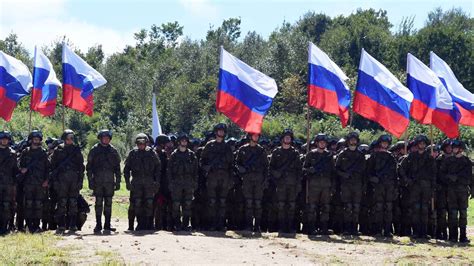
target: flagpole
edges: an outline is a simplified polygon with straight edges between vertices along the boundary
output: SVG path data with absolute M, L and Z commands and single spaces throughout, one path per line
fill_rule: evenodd
M 409 129 L 410 121 L 409 123 L 406 130 L 404 134 L 404 144 L 405 154 L 408 154 L 408 143 L 409 133 Z
M 311 112 L 309 102 L 307 105 L 307 132 L 306 151 L 306 155 L 308 155 L 310 150 L 310 129 L 311 125 L 310 120 L 310 114 Z M 309 180 L 307 176 L 306 181 L 306 194 L 305 201 L 307 205 L 309 201 Z
M 431 154 L 433 157 L 434 153 L 434 147 L 433 142 L 434 144 L 433 139 L 433 127 L 431 123 L 430 125 L 430 132 L 431 148 Z
M 30 107 L 29 117 L 29 121 L 28 132 L 31 132 L 32 120 L 32 111 Z
M 65 129 L 65 108 L 63 104 L 62 106 L 62 128 L 64 132 Z

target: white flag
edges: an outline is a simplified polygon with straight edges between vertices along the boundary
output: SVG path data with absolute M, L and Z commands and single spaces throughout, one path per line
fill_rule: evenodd
M 163 133 L 162 132 L 162 131 L 158 116 L 158 114 L 156 104 L 156 96 L 153 92 L 152 103 L 152 136 L 154 140 L 156 140 L 157 136 Z

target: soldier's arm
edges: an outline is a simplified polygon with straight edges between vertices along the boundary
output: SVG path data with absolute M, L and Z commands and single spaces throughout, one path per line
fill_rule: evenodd
M 122 177 L 120 165 L 121 161 L 121 158 L 117 150 L 114 150 L 114 159 L 115 157 L 114 167 L 113 169 L 116 180 L 116 183 L 121 183 L 121 175 Z
M 88 155 L 86 169 L 87 175 L 89 182 L 92 180 L 93 176 L 93 168 L 94 170 L 93 160 L 95 153 L 95 148 L 91 149 Z
M 44 171 L 43 175 L 44 179 L 43 181 L 48 181 L 48 183 L 50 179 L 49 172 L 50 166 L 50 162 L 48 158 L 47 152 L 45 151 L 44 157 L 43 161 L 44 159 Z
M 157 153 L 153 151 L 154 157 L 153 155 L 155 167 L 154 168 L 154 181 L 158 183 L 160 182 L 161 176 L 161 162 L 159 157 Z
M 130 184 L 131 168 L 130 161 L 130 157 L 132 153 L 132 151 L 130 151 L 125 161 L 123 173 L 124 174 L 124 178 L 127 184 Z

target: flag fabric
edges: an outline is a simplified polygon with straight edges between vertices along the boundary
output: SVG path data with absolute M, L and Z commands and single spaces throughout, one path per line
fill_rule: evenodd
M 329 113 L 339 115 L 342 124 L 342 128 L 346 126 L 349 119 L 350 90 L 345 82 L 348 78 L 340 68 L 330 59 L 328 55 L 312 43 L 309 43 L 308 54 L 308 104 L 313 107 Z
M 219 78 L 217 92 L 216 109 L 228 117 L 241 128 L 247 132 L 252 133 L 260 133 L 264 117 L 270 108 L 278 90 L 275 80 L 256 70 L 232 55 L 226 51 L 221 47 Z
M 458 109 L 455 105 L 448 91 L 436 74 L 427 66 L 413 55 L 408 52 L 407 59 L 407 80 L 408 88 L 412 91 L 414 98 L 410 112 L 413 118 L 422 124 L 432 124 L 438 128 L 450 138 L 455 138 L 459 136 L 459 127 L 458 125 L 461 115 Z
M 54 114 L 56 106 L 57 98 L 57 91 L 61 84 L 57 78 L 55 72 L 51 63 L 44 53 L 37 47 L 35 47 L 35 52 L 33 74 L 33 85 L 31 97 L 31 101 L 30 105 L 32 110 L 39 112 L 42 116 L 50 116 Z
M 358 73 L 358 79 L 355 92 L 353 107 L 353 111 L 368 119 L 376 122 L 381 125 L 384 129 L 398 138 L 402 136 L 409 124 L 409 115 L 410 105 L 413 100 L 413 95 L 388 69 L 369 54 L 363 48 L 362 51 Z
M 452 98 L 455 104 L 458 108 L 461 114 L 460 124 L 470 126 L 474 126 L 474 95 L 466 89 L 464 87 L 457 79 L 455 75 L 447 63 L 444 61 L 433 52 L 430 52 L 430 67 L 433 71 L 438 77 L 444 85 L 448 91 Z
M 86 63 L 83 59 L 73 52 L 71 48 L 64 43 L 63 46 L 62 58 L 63 74 L 63 105 L 81 112 L 89 116 L 93 116 L 93 109 L 94 105 L 93 96 L 93 91 L 107 82 L 101 74 Z
M 162 134 L 162 129 L 159 120 L 156 103 L 156 96 L 153 92 L 152 101 L 152 136 L 155 141 L 158 136 L 158 135 Z
M 32 76 L 27 66 L 19 60 L 1 51 L 0 52 L 0 117 L 7 121 L 10 121 L 15 108 L 20 99 L 29 94 L 30 89 L 32 85 Z

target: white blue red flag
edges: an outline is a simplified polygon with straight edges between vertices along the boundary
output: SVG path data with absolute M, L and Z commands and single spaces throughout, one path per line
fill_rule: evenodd
M 329 113 L 339 115 L 342 124 L 342 128 L 346 126 L 349 119 L 350 91 L 349 88 L 345 82 L 348 78 L 340 68 L 330 59 L 328 55 L 312 43 L 309 43 L 308 54 L 308 104 L 313 107 Z
M 63 47 L 62 59 L 63 73 L 63 105 L 81 112 L 89 116 L 93 116 L 93 109 L 94 105 L 93 96 L 93 91 L 107 82 L 103 76 L 89 65 L 80 57 L 76 54 L 64 42 Z
M 461 114 L 460 124 L 470 126 L 474 126 L 474 94 L 465 89 L 463 85 L 459 82 L 454 73 L 446 62 L 444 61 L 433 52 L 430 52 L 430 67 L 435 73 L 439 78 L 446 88 L 450 94 L 454 102 L 458 108 Z
M 383 65 L 362 49 L 362 53 L 358 73 L 358 77 L 353 106 L 353 110 L 357 113 L 368 119 L 376 122 L 382 126 L 385 130 L 397 137 L 401 137 L 409 125 L 410 106 L 413 99 L 413 94 Z
M 256 70 L 230 54 L 221 47 L 220 62 L 219 79 L 216 103 L 217 110 L 225 115 L 245 131 L 251 133 L 260 133 L 264 117 L 270 108 L 278 90 L 275 80 Z
M 33 85 L 30 105 L 32 110 L 39 112 L 42 116 L 50 116 L 54 114 L 56 106 L 57 98 L 57 91 L 61 84 L 57 78 L 55 72 L 51 63 L 44 53 L 39 49 L 35 46 L 35 52 L 33 74 Z
M 19 60 L 0 51 L 0 117 L 7 121 L 10 121 L 15 108 L 20 99 L 29 94 L 29 91 L 32 85 L 32 76 L 27 66 Z
M 458 109 L 455 105 L 448 91 L 436 74 L 427 66 L 413 55 L 408 52 L 407 59 L 407 80 L 408 88 L 412 91 L 414 98 L 410 112 L 413 118 L 422 124 L 432 124 L 438 128 L 450 138 L 455 138 L 459 136 L 459 127 L 458 125 L 461 115 Z

